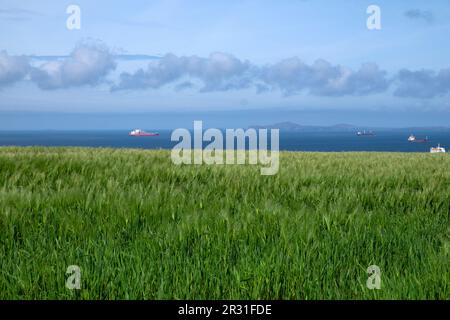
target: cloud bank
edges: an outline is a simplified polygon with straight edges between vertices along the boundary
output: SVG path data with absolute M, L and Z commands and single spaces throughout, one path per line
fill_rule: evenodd
M 230 54 L 215 51 L 207 57 L 166 55 L 158 59 L 151 60 L 145 68 L 141 68 L 134 72 L 123 72 L 115 82 L 107 81 L 106 77 L 116 68 L 117 55 L 112 54 L 108 47 L 98 44 L 84 44 L 76 47 L 69 56 L 62 56 L 57 59 L 51 59 L 39 65 L 34 65 L 27 56 L 10 56 L 4 51 L 0 52 L 0 88 L 28 78 L 43 90 L 51 90 L 103 84 L 110 85 L 111 91 L 159 89 L 170 85 L 174 91 L 193 90 L 201 92 L 212 92 L 247 89 L 253 89 L 258 93 L 269 91 L 278 91 L 286 95 L 304 94 L 333 97 L 346 96 L 363 96 L 381 93 L 393 92 L 395 97 L 429 99 L 450 93 L 450 68 L 437 71 L 429 70 L 413 70 L 403 69 L 391 75 L 374 63 L 365 63 L 355 70 L 320 59 L 309 65 L 297 57 L 288 58 L 274 64 L 259 66 L 245 60 L 241 60 Z
M 386 78 L 386 72 L 379 69 L 376 64 L 370 63 L 362 65 L 360 69 L 356 71 L 350 69 L 339 65 L 334 65 L 322 59 L 316 61 L 310 65 L 305 64 L 299 58 L 293 57 L 282 61 L 274 65 L 266 67 L 262 70 L 262 81 L 270 87 L 278 89 L 289 95 L 301 92 L 306 91 L 313 95 L 324 96 L 364 95 L 381 92 L 385 91 L 388 87 L 388 82 Z
M 141 89 L 157 89 L 170 84 L 176 83 L 187 78 L 194 79 L 201 84 L 199 90 L 203 92 L 235 90 L 255 87 L 260 92 L 271 90 L 280 90 L 287 95 L 295 94 L 305 91 L 315 95 L 324 96 L 363 95 L 381 92 L 387 89 L 388 83 L 385 71 L 380 70 L 378 66 L 370 63 L 362 65 L 360 69 L 356 71 L 338 65 L 334 65 L 324 60 L 318 60 L 311 65 L 304 64 L 298 57 L 286 59 L 274 65 L 260 67 L 252 64 L 248 61 L 243 61 L 229 54 L 217 52 L 212 54 L 207 58 L 202 58 L 195 56 L 183 56 L 179 57 L 172 54 L 168 54 L 158 61 L 149 64 L 147 70 L 140 69 L 133 73 L 124 72 L 120 76 L 119 83 L 112 87 L 113 91 Z M 175 90 L 189 89 L 196 86 L 190 81 L 183 81 L 175 86 Z
M 425 99 L 444 95 L 450 92 L 450 69 L 443 69 L 438 72 L 437 73 L 431 70 L 411 71 L 404 69 L 400 70 L 396 78 L 398 85 L 394 93 L 396 96 L 403 97 L 409 97 Z
M 172 54 L 167 54 L 155 63 L 149 63 L 147 70 L 141 69 L 133 73 L 121 73 L 119 83 L 113 87 L 113 90 L 138 89 L 145 89 L 149 88 L 156 89 L 179 80 L 187 77 L 197 79 L 203 83 L 202 92 L 215 91 L 225 91 L 233 89 L 242 89 L 250 86 L 254 76 L 251 71 L 251 66 L 249 62 L 240 60 L 229 54 L 217 52 L 210 54 L 208 58 L 203 58 L 196 56 L 183 56 L 179 57 Z M 184 82 L 176 88 L 183 89 L 191 86 L 192 84 L 188 82 Z

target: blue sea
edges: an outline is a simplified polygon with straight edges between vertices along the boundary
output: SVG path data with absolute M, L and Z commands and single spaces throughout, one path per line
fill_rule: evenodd
M 280 150 L 297 151 L 335 151 L 339 152 L 352 151 L 414 152 L 429 152 L 430 146 L 435 146 L 439 143 L 448 149 L 450 148 L 450 131 L 428 131 L 414 132 L 417 138 L 429 137 L 428 143 L 410 143 L 406 140 L 412 132 L 404 130 L 384 130 L 377 131 L 375 136 L 358 136 L 353 132 L 280 132 Z M 0 146 L 69 146 L 154 149 L 171 149 L 177 142 L 171 142 L 171 135 L 172 131 L 168 130 L 159 131 L 160 135 L 152 137 L 130 137 L 127 130 L 118 130 L 114 131 L 0 131 Z

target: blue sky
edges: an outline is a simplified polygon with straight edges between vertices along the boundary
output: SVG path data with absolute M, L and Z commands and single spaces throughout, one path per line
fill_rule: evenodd
M 343 122 L 365 125 L 450 125 L 450 0 L 420 1 L 308 0 L 265 1 L 175 1 L 0 1 L 0 6 L 0 129 L 21 129 L 21 118 L 28 119 L 23 125 L 31 126 L 33 115 L 40 113 L 50 115 L 45 128 L 52 128 L 53 113 L 84 114 L 155 114 L 148 126 L 171 127 L 170 117 L 157 115 L 202 114 L 216 124 L 226 126 L 251 124 L 255 121 L 269 123 L 273 120 L 294 120 L 301 123 L 329 124 Z M 66 29 L 66 7 L 76 3 L 81 9 L 81 30 Z M 368 30 L 366 9 L 373 3 L 381 8 L 381 30 Z M 65 125 L 74 128 L 85 128 L 85 121 L 69 120 Z M 106 128 L 122 127 L 119 117 L 112 117 Z M 219 116 L 222 110 L 227 116 Z

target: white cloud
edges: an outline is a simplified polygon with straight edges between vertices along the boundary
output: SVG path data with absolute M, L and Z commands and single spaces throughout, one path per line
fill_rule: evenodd
M 305 91 L 314 95 L 325 96 L 358 95 L 365 95 L 385 91 L 388 86 L 388 82 L 386 78 L 386 72 L 380 70 L 376 64 L 369 63 L 362 65 L 360 69 L 355 72 L 349 68 L 338 65 L 333 65 L 326 61 L 321 59 L 316 61 L 311 65 L 304 64 L 298 57 L 286 59 L 278 63 L 264 68 L 262 72 L 262 80 L 273 89 L 279 89 L 288 95 L 290 95 Z
M 397 87 L 394 93 L 396 96 L 403 97 L 421 98 L 422 99 L 431 98 L 444 95 L 450 92 L 450 69 L 442 69 L 437 73 L 431 70 L 424 70 L 412 71 L 404 69 L 399 71 L 399 72 L 395 78 Z
M 253 86 L 260 92 L 271 89 L 278 89 L 287 94 L 295 94 L 304 90 L 315 95 L 337 96 L 342 95 L 362 95 L 385 91 L 389 85 L 386 79 L 386 72 L 380 70 L 376 64 L 364 64 L 356 73 L 350 69 L 338 65 L 334 66 L 324 60 L 318 60 L 309 66 L 296 57 L 283 60 L 277 64 L 261 67 L 254 65 L 247 61 L 242 61 L 229 54 L 216 52 L 205 58 L 194 56 L 183 56 L 179 57 L 172 54 L 167 54 L 160 60 L 149 64 L 147 70 L 141 69 L 133 73 L 125 72 L 121 74 L 119 83 L 112 90 L 156 89 L 169 84 L 175 84 L 175 89 L 184 87 L 179 82 L 188 78 L 198 80 L 202 83 L 201 92 L 234 90 L 245 89 Z
M 168 84 L 174 83 L 185 77 L 188 77 L 200 80 L 204 84 L 200 91 L 224 91 L 232 89 L 240 89 L 250 85 L 252 75 L 249 73 L 251 68 L 249 62 L 240 60 L 229 54 L 216 52 L 211 54 L 207 58 L 203 58 L 196 56 L 183 56 L 179 57 L 172 54 L 167 54 L 158 61 L 149 64 L 146 70 L 141 69 L 131 74 L 126 72 L 121 74 L 119 84 L 113 87 L 113 90 L 138 89 L 142 89 L 151 88 L 156 89 Z
M 389 77 L 376 63 L 367 63 L 355 70 L 320 59 L 311 64 L 306 64 L 297 57 L 285 59 L 275 64 L 260 66 L 239 59 L 230 54 L 218 52 L 214 52 L 207 57 L 166 55 L 159 59 L 151 60 L 146 69 L 139 69 L 133 73 L 125 72 L 121 73 L 117 83 L 111 87 L 111 91 L 122 90 L 157 89 L 172 84 L 175 91 L 188 90 L 198 90 L 202 92 L 237 90 L 252 88 L 258 93 L 277 90 L 287 95 L 292 95 L 304 93 L 317 96 L 364 96 L 384 92 L 392 88 L 395 96 L 426 99 L 450 94 L 450 69 L 443 69 L 438 71 L 426 70 L 413 71 L 404 69 Z M 24 56 L 11 56 L 4 51 L 0 51 L 0 88 L 22 80 L 28 77 L 42 89 L 46 90 L 85 86 L 94 86 L 106 82 L 106 76 L 116 68 L 115 57 L 105 45 L 84 43 L 76 47 L 69 56 L 62 56 L 50 59 L 39 66 L 31 66 L 28 58 Z
M 31 79 L 42 89 L 53 89 L 73 87 L 88 85 L 96 85 L 103 81 L 105 76 L 111 71 L 115 69 L 116 65 L 113 56 L 106 47 L 98 44 L 84 44 L 76 47 L 68 58 L 47 62 L 38 67 L 31 70 Z
M 29 62 L 27 58 L 22 56 L 12 56 L 8 55 L 6 51 L 0 51 L 0 87 L 6 86 L 18 81 L 24 79 L 28 72 L 30 67 Z

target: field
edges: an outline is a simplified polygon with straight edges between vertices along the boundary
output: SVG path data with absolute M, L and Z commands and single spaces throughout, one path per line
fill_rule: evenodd
M 172 165 L 169 151 L 152 151 L 120 149 L 54 148 L 24 148 L 2 147 L 0 154 L 0 299 L 450 299 L 450 156 L 441 154 L 362 153 L 281 153 L 279 174 L 273 176 L 261 176 L 258 166 L 245 165 L 219 166 Z M 80 290 L 66 289 L 66 270 L 69 265 L 79 265 L 82 273 Z M 369 290 L 366 285 L 370 264 L 381 268 L 381 289 Z

